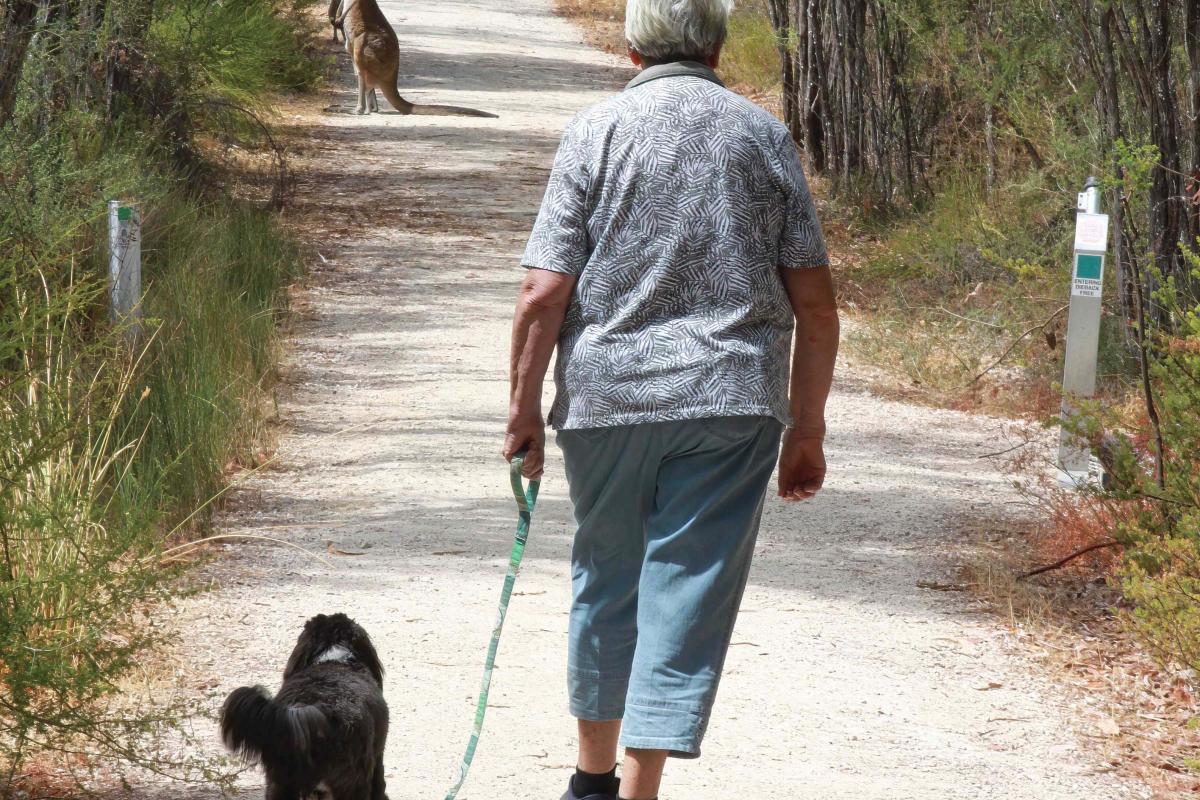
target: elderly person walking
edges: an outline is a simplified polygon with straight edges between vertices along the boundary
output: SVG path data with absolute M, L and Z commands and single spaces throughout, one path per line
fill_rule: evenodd
M 556 398 L 549 417 L 563 455 L 576 520 L 568 662 L 570 706 L 579 728 L 579 764 L 564 800 L 653 800 L 668 756 L 698 757 L 748 574 L 768 483 L 778 461 L 778 495 L 789 502 L 811 498 L 824 483 L 824 411 L 840 336 L 835 297 L 825 246 L 796 147 L 780 122 L 723 86 L 716 73 L 732 3 L 728 0 L 628 0 L 626 32 L 632 61 L 643 69 L 622 93 L 576 116 L 564 134 L 523 263 L 529 269 L 520 293 L 513 329 L 510 414 L 504 451 L 508 458 L 527 448 L 526 477 L 541 476 L 546 432 L 541 405 L 544 378 L 557 345 Z M 617 744 L 626 747 L 622 778 L 616 779 Z

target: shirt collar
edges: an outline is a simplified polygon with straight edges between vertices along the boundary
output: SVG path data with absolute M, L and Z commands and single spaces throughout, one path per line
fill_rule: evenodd
M 701 63 L 693 61 L 680 61 L 655 65 L 644 69 L 632 80 L 627 84 L 626 89 L 631 89 L 661 78 L 676 77 L 693 77 L 707 80 L 724 88 L 724 84 L 713 69 Z

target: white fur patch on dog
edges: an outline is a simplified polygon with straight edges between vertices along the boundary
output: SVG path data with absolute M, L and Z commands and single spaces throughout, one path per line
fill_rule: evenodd
M 349 649 L 341 645 L 336 645 L 324 651 L 314 660 L 314 664 L 333 662 L 345 663 L 350 661 L 353 655 Z

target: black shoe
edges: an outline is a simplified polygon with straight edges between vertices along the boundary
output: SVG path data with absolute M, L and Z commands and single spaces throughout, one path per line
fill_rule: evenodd
M 580 796 L 576 794 L 573 788 L 573 782 L 569 782 L 568 789 L 566 793 L 562 796 L 561 800 L 617 800 L 616 794 L 592 794 L 585 796 Z

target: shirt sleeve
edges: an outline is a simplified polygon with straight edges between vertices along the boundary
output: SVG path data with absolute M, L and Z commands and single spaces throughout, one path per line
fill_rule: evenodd
M 784 221 L 779 243 L 779 263 L 780 267 L 801 269 L 829 266 L 829 258 L 822 230 L 802 165 L 798 149 L 785 129 L 777 144 L 778 162 L 778 180 L 783 192 L 786 207 Z
M 587 201 L 589 185 L 586 142 L 581 139 L 578 117 L 566 129 L 558 150 L 544 197 L 521 263 L 524 267 L 541 269 L 579 276 L 590 258 L 589 246 Z

